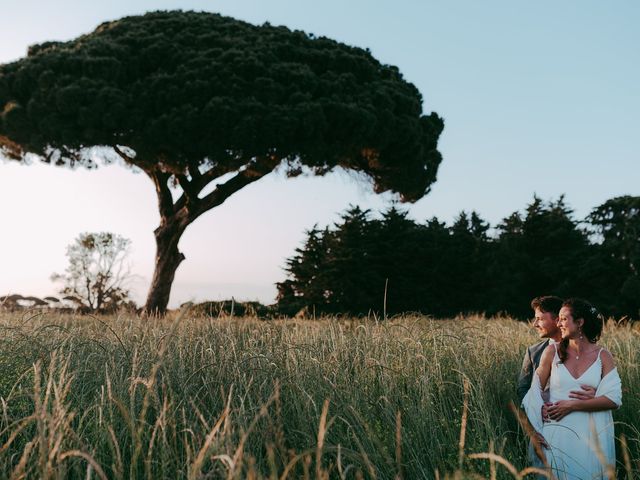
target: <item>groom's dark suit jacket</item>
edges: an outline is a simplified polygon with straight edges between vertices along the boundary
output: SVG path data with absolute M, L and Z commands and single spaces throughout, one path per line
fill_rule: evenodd
M 549 343 L 549 339 L 540 342 L 527 348 L 518 380 L 517 393 L 521 404 L 524 397 L 530 388 L 534 371 L 538 368 L 542 354 Z

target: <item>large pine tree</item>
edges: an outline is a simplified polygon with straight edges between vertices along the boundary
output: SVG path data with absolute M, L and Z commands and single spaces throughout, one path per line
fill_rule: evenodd
M 30 152 L 53 164 L 94 166 L 89 149 L 100 145 L 107 160 L 116 155 L 142 170 L 153 182 L 157 192 L 160 223 L 157 229 L 155 270 L 145 306 L 146 312 L 165 312 L 176 270 L 185 257 L 177 246 L 186 228 L 204 213 L 224 203 L 232 195 L 281 166 L 291 177 L 307 171 L 320 176 L 336 168 L 357 171 L 370 180 L 376 193 L 394 191 L 402 201 L 414 202 L 424 196 L 434 182 L 442 158 L 436 147 L 444 125 L 437 113 L 423 113 L 422 96 L 413 84 L 405 81 L 397 68 L 378 62 L 369 51 L 283 27 L 257 26 L 211 13 L 174 11 L 151 13 L 104 23 L 93 32 L 68 42 L 49 42 L 29 48 L 28 57 L 0 67 L 0 147 L 5 154 L 21 160 Z M 175 200 L 170 187 L 180 190 Z

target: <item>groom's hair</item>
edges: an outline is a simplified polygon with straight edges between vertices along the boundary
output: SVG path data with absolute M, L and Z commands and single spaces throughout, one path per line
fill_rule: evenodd
M 537 307 L 544 313 L 551 313 L 557 317 L 561 308 L 563 304 L 563 300 L 556 296 L 541 296 L 534 298 L 531 302 L 531 307 L 534 311 Z

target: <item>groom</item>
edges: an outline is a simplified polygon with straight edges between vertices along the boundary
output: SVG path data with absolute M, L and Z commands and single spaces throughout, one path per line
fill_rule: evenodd
M 535 317 L 533 325 L 539 336 L 543 340 L 527 348 L 523 361 L 521 371 L 518 380 L 517 392 L 519 401 L 521 403 L 531 385 L 533 374 L 539 365 L 542 354 L 549 344 L 559 343 L 562 339 L 560 330 L 558 326 L 558 315 L 563 303 L 561 298 L 554 296 L 543 296 L 534 298 L 531 302 L 531 307 L 534 311 Z M 548 396 L 548 390 L 544 391 Z M 548 401 L 548 397 L 544 401 Z

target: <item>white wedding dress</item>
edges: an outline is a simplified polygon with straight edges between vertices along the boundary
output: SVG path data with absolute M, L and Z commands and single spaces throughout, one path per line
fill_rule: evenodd
M 543 403 L 540 379 L 536 373 L 531 388 L 523 400 L 523 406 L 534 428 L 543 435 L 550 447 L 544 452 L 557 480 L 590 480 L 607 478 L 607 465 L 615 465 L 615 449 L 614 426 L 611 410 L 595 412 L 572 412 L 559 421 L 542 422 L 541 409 Z M 565 366 L 561 363 L 556 350 L 549 380 L 550 401 L 571 400 L 569 396 L 570 391 L 579 391 L 584 383 L 597 389 L 596 396 L 606 396 L 619 406 L 621 405 L 621 387 L 617 369 L 614 369 L 603 378 L 600 351 L 594 363 L 579 378 L 574 378 Z

